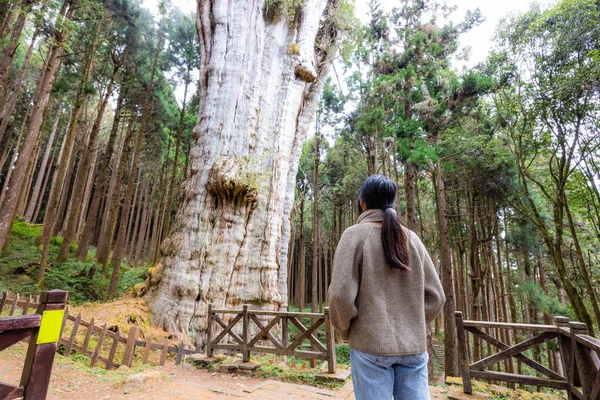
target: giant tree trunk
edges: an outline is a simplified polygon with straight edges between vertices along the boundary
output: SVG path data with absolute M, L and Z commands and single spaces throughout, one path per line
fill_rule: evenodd
M 200 88 L 200 107 L 190 162 L 190 175 L 183 185 L 180 206 L 171 233 L 162 245 L 162 258 L 151 278 L 151 307 L 154 323 L 171 331 L 190 335 L 198 333 L 197 342 L 203 345 L 208 303 L 230 308 L 249 302 L 256 308 L 275 310 L 287 308 L 287 257 L 296 173 L 302 144 L 315 113 L 333 50 L 329 43 L 336 43 L 338 28 L 327 19 L 320 23 L 323 12 L 329 13 L 339 2 L 335 0 L 306 0 L 296 11 L 297 21 L 288 21 L 289 10 L 265 9 L 264 0 L 199 0 L 197 23 L 201 45 Z M 322 39 L 315 55 L 316 34 L 327 36 Z

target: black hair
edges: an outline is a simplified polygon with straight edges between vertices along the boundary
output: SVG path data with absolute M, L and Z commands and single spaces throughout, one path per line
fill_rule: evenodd
M 366 204 L 367 209 L 381 209 L 384 213 L 381 232 L 382 244 L 386 260 L 391 267 L 405 270 L 409 270 L 408 238 L 406 233 L 401 224 L 393 207 L 396 200 L 397 188 L 397 184 L 392 180 L 382 175 L 371 175 L 366 180 L 361 187 L 358 199 Z

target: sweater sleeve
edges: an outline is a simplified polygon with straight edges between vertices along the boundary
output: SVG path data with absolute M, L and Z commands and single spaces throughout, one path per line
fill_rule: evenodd
M 341 237 L 336 250 L 333 263 L 333 268 L 331 282 L 329 289 L 329 304 L 331 323 L 344 340 L 348 340 L 350 328 L 352 321 L 358 314 L 358 309 L 355 304 L 358 293 L 360 280 L 360 269 L 362 261 L 362 243 L 356 234 L 349 233 L 347 229 Z
M 433 321 L 442 310 L 442 308 L 446 300 L 442 285 L 435 267 L 431 258 L 425 247 L 418 238 L 421 250 L 421 258 L 423 263 L 424 281 L 424 297 L 425 315 L 426 323 L 428 324 Z

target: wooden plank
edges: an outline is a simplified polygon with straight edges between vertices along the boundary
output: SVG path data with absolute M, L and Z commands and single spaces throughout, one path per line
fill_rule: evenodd
M 600 353 L 600 340 L 597 339 L 591 336 L 584 334 L 578 334 L 575 339 L 579 343 L 580 343 L 586 347 L 591 349 L 599 353 Z
M 67 307 L 66 306 L 64 314 L 63 321 L 60 332 L 59 337 L 62 338 L 65 327 L 69 317 L 69 308 Z
M 132 326 L 128 333 L 122 364 L 131 367 L 133 360 L 134 353 L 135 347 L 135 342 L 139 333 L 139 326 Z
M 21 377 L 20 386 L 24 387 L 23 397 L 26 399 L 45 399 L 48 391 L 53 363 L 57 347 L 57 342 L 44 343 L 38 344 L 37 342 L 39 331 L 38 329 L 31 337 L 28 348 Z M 57 310 L 64 310 L 65 305 L 64 302 L 48 301 L 48 292 L 42 293 L 42 300 L 40 305 L 36 311 L 40 316 L 44 311 Z M 67 296 L 67 292 L 61 291 L 54 291 L 63 294 L 65 300 Z M 21 318 L 26 318 L 29 316 L 25 316 Z
M 60 290 L 52 290 L 46 291 L 41 293 L 40 298 L 40 303 L 63 303 L 67 301 L 68 295 L 67 291 Z
M 308 329 L 299 321 L 295 317 L 291 317 L 289 320 L 299 328 L 300 334 L 292 344 L 288 346 L 287 350 L 292 350 L 302 344 L 303 340 L 308 338 L 317 348 L 320 352 L 327 353 L 326 349 L 320 341 L 312 334 L 318 327 L 324 323 L 324 319 L 319 319 L 314 322 Z
M 27 299 L 27 300 L 23 306 L 22 312 L 21 315 L 26 315 L 30 307 L 32 301 L 32 297 L 30 294 Z
M 240 314 L 243 312 L 240 310 L 233 310 L 217 309 L 213 309 L 212 312 L 214 314 Z
M 207 317 L 208 315 L 207 328 L 207 340 L 206 344 L 207 348 L 207 355 L 208 357 L 212 357 L 213 353 L 212 346 L 212 328 L 214 316 L 212 310 L 212 303 L 208 304 Z M 200 348 L 200 343 L 198 343 L 197 346 L 197 351 L 199 346 Z
M 84 355 L 87 351 L 89 344 L 94 328 L 95 323 L 95 319 L 93 317 L 88 327 L 86 335 L 83 343 L 81 347 L 83 347 L 82 348 Z
M 250 318 L 257 326 L 260 330 L 248 344 L 251 347 L 255 345 L 262 337 L 266 335 L 270 341 L 274 344 L 276 348 L 283 348 L 282 344 L 269 332 L 279 321 L 282 318 L 279 316 L 275 316 L 267 325 L 263 325 L 256 315 L 251 314 Z
M 74 341 L 75 340 L 78 329 L 81 319 L 81 314 L 80 312 L 75 320 L 73 328 L 71 333 L 70 338 L 65 348 L 65 355 L 66 357 L 70 357 L 70 355 Z
M 226 334 L 230 333 L 231 336 L 235 338 L 237 336 L 239 340 L 240 344 L 244 342 L 243 341 L 238 335 L 233 332 L 231 332 L 231 330 L 237 323 L 239 321 L 243 318 L 242 314 L 239 314 L 222 330 L 212 342 L 214 344 L 218 343 Z M 214 315 L 213 314 L 214 319 L 218 322 L 219 318 L 218 316 Z
M 13 300 L 9 313 L 9 316 L 13 316 L 15 313 L 17 305 L 19 298 L 19 294 L 16 294 L 14 299 Z
M 258 316 L 262 315 L 269 316 L 278 316 L 282 317 L 284 316 L 288 317 L 305 318 L 324 318 L 324 313 L 319 313 L 297 312 L 287 312 L 269 311 L 255 310 L 257 311 L 252 310 L 251 313 Z
M 547 341 L 556 337 L 556 333 L 550 332 L 544 332 L 540 334 L 517 344 L 507 349 L 485 358 L 471 365 L 471 370 L 482 370 L 487 367 L 514 355 L 521 353 L 530 347 Z
M 40 327 L 41 315 L 37 314 L 31 314 L 33 315 L 4 317 L 0 317 L 0 331 L 4 331 L 22 329 L 26 329 L 35 328 Z
M 117 335 L 113 338 L 113 340 L 109 354 L 108 359 L 107 357 L 106 369 L 110 371 L 110 368 L 114 366 L 114 358 L 116 354 L 116 351 L 118 347 L 120 335 L 120 331 L 117 329 L 118 330 L 114 333 Z
M 504 329 L 531 331 L 557 332 L 558 328 L 554 325 L 534 324 L 522 324 L 512 323 L 494 322 L 482 321 L 464 320 L 463 323 L 465 327 L 491 328 Z
M 325 314 L 319 313 L 297 312 L 285 312 L 273 311 L 253 310 L 249 310 L 250 313 L 259 316 L 278 316 L 282 317 L 284 316 L 288 317 L 307 318 L 323 318 Z M 216 314 L 241 314 L 244 310 L 236 310 L 216 309 L 212 309 L 212 312 Z
M 27 329 L 21 329 L 5 331 L 0 333 L 0 351 L 2 351 L 9 347 L 30 336 L 36 332 L 37 328 L 31 328 Z
M 94 368 L 99 358 L 101 349 L 102 349 L 103 342 L 105 338 L 107 330 L 107 323 L 105 323 L 102 328 L 98 342 L 90 363 L 90 368 Z
M 330 320 L 329 307 L 325 307 L 324 311 L 326 332 L 327 359 L 328 363 L 328 373 L 332 374 L 336 374 L 336 362 L 335 339 L 335 332 Z
M 281 330 L 282 334 L 282 338 L 281 343 L 283 348 L 287 348 L 288 346 L 289 334 L 288 317 L 286 316 L 282 316 L 281 319 L 281 325 L 282 329 Z
M 228 332 L 231 337 L 240 344 L 243 344 L 243 338 L 241 337 L 236 333 L 232 331 L 231 332 L 231 327 L 228 327 L 228 326 L 218 315 L 214 314 L 212 319 L 216 322 L 223 328 L 224 332 Z M 243 316 L 243 314 L 239 314 L 238 316 L 234 318 L 234 321 L 239 321 Z
M 522 354 L 516 354 L 515 357 L 519 360 L 532 368 L 537 371 L 547 376 L 548 378 L 560 380 L 565 380 L 566 378 L 557 373 L 534 361 L 527 357 Z M 507 350 L 510 346 L 491 336 L 481 331 L 477 328 L 473 327 L 466 327 L 465 329 L 470 332 L 480 337 L 489 343 L 495 346 L 501 350 Z
M 596 400 L 600 398 L 600 371 L 599 369 L 596 373 L 596 378 L 592 389 L 592 393 L 590 398 Z
M 469 368 L 469 363 L 467 345 L 465 330 L 463 323 L 463 313 L 460 311 L 455 311 L 455 318 L 457 333 L 458 349 L 459 361 L 459 365 L 463 382 L 463 391 L 468 394 L 472 394 L 472 387 L 471 376 Z
M 0 315 L 3 313 L 4 307 L 6 303 L 8 296 L 8 292 L 5 292 L 0 299 Z
M 314 359 L 327 360 L 327 354 L 313 351 L 295 350 L 277 349 L 270 347 L 259 346 L 255 346 L 249 349 L 250 351 L 255 352 L 260 352 L 286 356 L 301 357 L 299 358 Z
M 470 373 L 472 377 L 492 381 L 498 381 L 522 384 L 565 390 L 569 389 L 569 385 L 568 382 L 537 377 L 525 376 L 511 373 L 471 370 Z
M 178 365 L 181 363 L 184 353 L 185 348 L 184 343 L 182 340 L 179 345 L 177 353 L 176 360 L 175 364 Z
M 242 333 L 242 356 L 243 362 L 248 362 L 249 360 L 248 342 L 249 332 L 249 324 L 248 305 L 244 304 L 243 307 L 242 320 L 243 318 Z
M 18 399 L 23 397 L 24 389 L 21 387 L 8 384 L 4 383 L 0 383 L 0 399 L 5 400 L 11 400 Z
M 169 346 L 168 347 L 168 342 L 166 339 L 163 344 L 161 353 L 160 358 L 159 364 L 160 366 L 164 366 L 165 364 Z
M 142 359 L 142 363 L 145 364 L 149 363 L 148 362 L 148 361 L 152 347 L 151 341 L 148 337 L 148 340 L 145 342 L 143 355 Z
M 228 344 L 214 344 L 213 346 L 213 350 L 218 349 L 232 350 L 233 351 L 238 352 L 238 353 L 242 351 L 242 345 L 240 344 L 234 344 L 230 343 Z

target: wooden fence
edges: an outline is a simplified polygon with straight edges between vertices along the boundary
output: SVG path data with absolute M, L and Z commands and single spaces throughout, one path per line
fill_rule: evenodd
M 334 332 L 329 319 L 329 311 L 326 307 L 323 313 L 277 312 L 253 310 L 249 310 L 247 305 L 244 305 L 242 310 L 232 310 L 214 309 L 211 303 L 208 307 L 207 356 L 211 357 L 215 349 L 223 349 L 241 352 L 245 363 L 250 360 L 250 352 L 264 353 L 313 359 L 327 360 L 328 364 L 328 373 L 336 373 L 335 346 Z M 325 325 L 326 344 L 321 343 L 316 334 L 318 327 Z M 290 323 L 298 329 L 298 335 L 294 337 L 290 334 Z M 300 349 L 307 340 L 311 349 L 307 350 Z M 303 319 L 311 319 L 310 326 L 304 326 Z M 232 315 L 227 324 L 224 315 Z M 220 343 L 224 339 L 229 339 L 229 343 Z M 216 331 L 220 326 L 220 332 Z M 237 324 L 241 323 L 241 327 Z
M 29 339 L 28 349 L 19 386 L 12 385 L 0 382 L 0 398 L 9 400 L 21 398 L 28 400 L 46 399 L 54 357 L 56 351 L 62 315 L 67 297 L 67 292 L 55 290 L 43 293 L 38 301 L 36 313 L 31 315 L 25 315 L 25 312 L 18 316 L 14 315 L 17 306 L 11 306 L 10 317 L 0 317 L 0 352 L 24 339 Z M 7 301 L 7 297 L 5 294 L 0 301 L 0 314 Z M 31 297 L 26 304 L 26 309 L 32 306 Z
M 117 368 L 122 365 L 131 366 L 136 358 L 143 364 L 149 364 L 164 365 L 169 354 L 175 355 L 175 364 L 181 364 L 184 355 L 196 353 L 195 349 L 187 349 L 182 341 L 178 346 L 173 346 L 167 341 L 153 343 L 149 340 L 139 340 L 140 329 L 136 326 L 131 326 L 127 335 L 122 335 L 119 329 L 109 328 L 108 323 L 100 324 L 93 317 L 90 322 L 83 320 L 81 314 L 71 315 L 66 307 L 61 327 L 59 342 L 61 346 L 57 349 L 64 352 L 65 356 L 69 357 L 74 353 L 82 354 L 90 357 L 90 367 L 96 367 L 100 361 L 106 369 Z M 7 312 L 9 316 L 20 315 L 26 315 L 31 310 L 38 306 L 39 297 L 14 295 L 6 293 L 0 295 L 0 315 Z M 158 361 L 152 362 L 152 354 L 153 350 L 157 357 Z
M 554 317 L 554 325 L 519 324 L 463 320 L 462 312 L 455 312 L 460 366 L 464 392 L 472 393 L 472 378 L 553 388 L 566 391 L 569 399 L 600 400 L 600 340 L 588 335 L 587 325 L 579 322 L 570 322 L 566 317 Z M 526 350 L 550 341 L 554 342 L 559 351 L 563 374 L 549 369 L 523 354 Z M 498 352 L 471 363 L 469 357 L 469 344 L 467 332 L 497 348 Z M 531 376 L 498 371 L 485 370 L 509 358 L 513 357 L 534 370 L 539 376 Z M 499 340 L 491 334 L 484 331 L 495 329 L 536 332 L 531 337 L 514 345 L 509 345 Z

